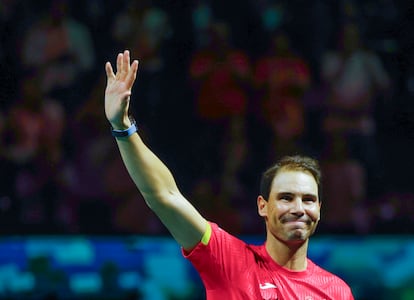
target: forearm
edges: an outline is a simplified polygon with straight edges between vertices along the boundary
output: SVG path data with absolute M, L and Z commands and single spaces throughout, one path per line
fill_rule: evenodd
M 134 134 L 129 137 L 116 139 L 123 161 L 131 177 L 150 207 L 156 204 L 151 202 L 157 201 L 161 202 L 167 194 L 178 192 L 178 189 L 173 176 L 169 170 L 163 162 L 146 146 L 141 138 L 138 134 Z
M 164 163 L 148 148 L 137 134 L 124 139 L 117 139 L 117 143 L 123 160 L 130 175 L 143 196 L 147 204 L 157 215 L 164 224 L 169 230 L 177 242 L 185 249 L 190 249 L 196 245 L 200 240 L 206 227 L 206 221 L 190 203 L 184 197 L 180 192 L 176 184 L 174 177 Z

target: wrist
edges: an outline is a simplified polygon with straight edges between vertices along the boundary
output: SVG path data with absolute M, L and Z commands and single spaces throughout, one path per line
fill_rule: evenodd
M 119 131 L 128 129 L 135 121 L 134 122 L 133 118 L 127 117 L 125 119 L 120 122 L 110 122 L 112 131 L 113 130 L 117 130 Z
M 121 124 L 111 124 L 111 132 L 113 137 L 118 138 L 128 137 L 137 132 L 137 126 L 135 120 L 131 117 L 130 117 L 125 121 Z

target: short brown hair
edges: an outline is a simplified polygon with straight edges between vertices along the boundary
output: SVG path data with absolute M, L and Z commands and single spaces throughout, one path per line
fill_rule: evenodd
M 307 156 L 296 155 L 292 156 L 287 156 L 283 157 L 277 162 L 272 166 L 265 171 L 262 175 L 260 183 L 260 193 L 267 201 L 270 195 L 271 186 L 274 178 L 281 169 L 293 171 L 300 171 L 309 172 L 314 178 L 318 186 L 318 197 L 321 202 L 321 172 L 319 164 L 317 160 Z

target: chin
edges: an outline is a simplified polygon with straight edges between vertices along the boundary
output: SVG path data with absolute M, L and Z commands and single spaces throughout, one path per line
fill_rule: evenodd
M 284 241 L 285 246 L 286 245 L 290 248 L 299 248 L 306 244 L 307 240 L 308 239 L 296 238 L 291 238 Z
M 294 230 L 294 231 L 287 233 L 287 240 L 290 241 L 304 242 L 305 241 L 309 238 L 309 233 L 302 230 Z

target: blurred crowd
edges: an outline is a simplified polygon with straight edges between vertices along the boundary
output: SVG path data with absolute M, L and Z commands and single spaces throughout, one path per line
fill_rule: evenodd
M 414 223 L 414 192 L 410 178 L 414 163 L 414 107 L 412 101 L 414 94 L 414 24 L 412 16 L 414 9 L 410 1 L 370 0 L 312 1 L 250 0 L 218 1 L 209 0 L 175 1 L 127 0 L 117 1 L 91 0 L 2 0 L 0 6 L 0 229 L 3 234 L 120 234 L 124 233 L 163 234 L 165 229 L 138 194 L 122 163 L 103 111 L 105 80 L 104 63 L 108 60 L 113 63 L 118 52 L 127 49 L 140 61 L 139 74 L 134 89 L 131 109 L 144 139 L 173 171 L 183 192 L 205 216 L 235 233 L 254 234 L 262 233 L 263 223 L 256 211 L 256 200 L 261 172 L 281 156 L 288 154 L 307 154 L 319 159 L 323 172 L 323 213 L 320 232 L 351 234 L 387 233 L 409 233 Z

